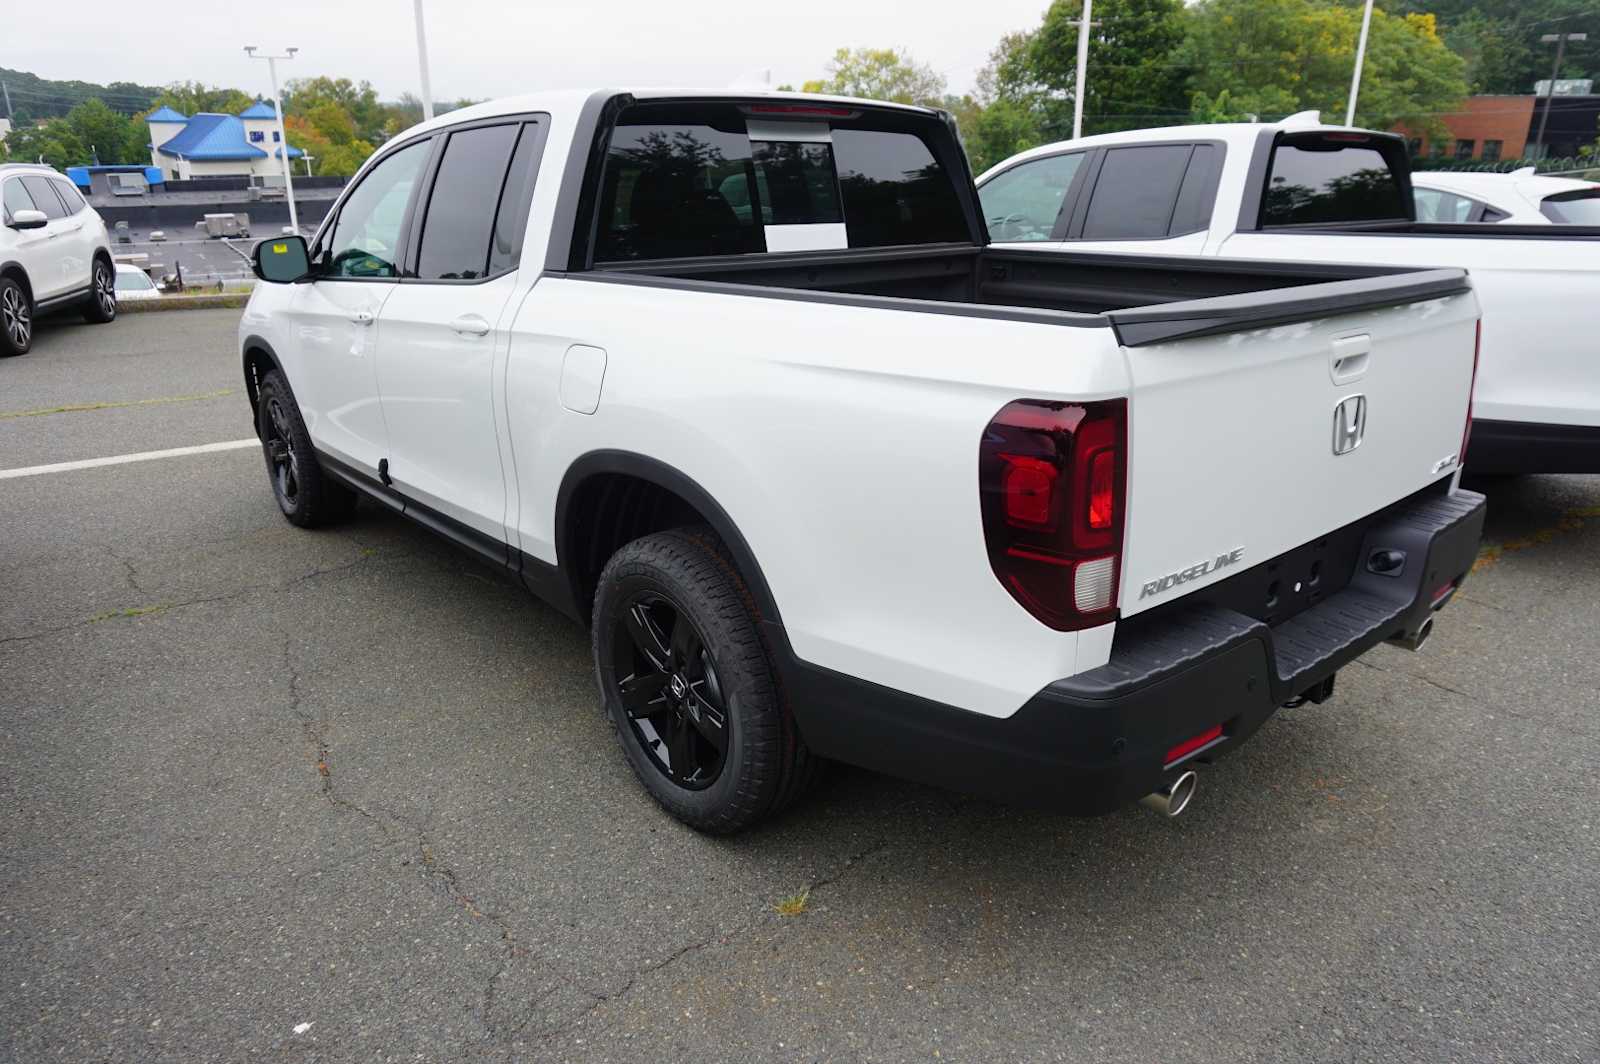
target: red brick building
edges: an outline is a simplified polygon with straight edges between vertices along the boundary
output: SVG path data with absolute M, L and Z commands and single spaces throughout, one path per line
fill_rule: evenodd
M 1433 139 L 1399 125 L 1396 131 L 1408 134 L 1414 156 L 1444 156 L 1460 160 L 1477 159 L 1486 161 L 1521 158 L 1525 153 L 1530 137 L 1535 105 L 1541 98 L 1530 95 L 1480 95 L 1470 97 L 1458 112 L 1441 117 L 1449 132 L 1448 138 Z

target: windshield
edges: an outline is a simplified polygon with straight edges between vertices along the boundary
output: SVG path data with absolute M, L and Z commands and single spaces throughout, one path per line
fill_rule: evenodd
M 1550 220 L 1558 224 L 1567 224 L 1600 226 L 1600 187 L 1558 194 L 1547 197 L 1540 202 L 1540 210 Z
M 123 271 L 119 270 L 116 275 L 115 282 L 115 288 L 119 291 L 147 291 L 153 289 L 154 285 L 144 273 L 137 271 Z

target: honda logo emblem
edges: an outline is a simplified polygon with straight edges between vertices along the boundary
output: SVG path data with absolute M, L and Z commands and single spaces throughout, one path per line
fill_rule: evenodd
M 1364 437 L 1367 412 L 1366 397 L 1360 393 L 1343 399 L 1334 409 L 1333 416 L 1332 449 L 1335 455 L 1347 454 L 1359 447 Z

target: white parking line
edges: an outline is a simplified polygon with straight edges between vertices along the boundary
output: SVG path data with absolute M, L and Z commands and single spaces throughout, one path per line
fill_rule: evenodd
M 260 441 L 252 437 L 245 439 L 160 450 L 9 469 L 0 470 L 0 479 L 10 479 L 107 466 L 200 454 L 234 450 L 260 446 Z

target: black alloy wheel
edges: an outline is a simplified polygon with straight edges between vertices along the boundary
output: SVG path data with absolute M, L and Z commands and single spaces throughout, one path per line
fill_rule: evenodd
M 726 759 L 729 741 L 729 714 L 717 668 L 700 632 L 681 608 L 660 593 L 641 591 L 631 596 L 617 613 L 613 632 L 616 693 L 638 745 L 647 752 L 656 769 L 678 786 L 701 791 L 718 780 Z
M 275 491 L 283 508 L 287 512 L 298 508 L 301 483 L 300 462 L 290 422 L 281 397 L 274 395 L 266 399 L 266 417 L 263 421 L 263 445 Z
M 655 532 L 625 544 L 614 553 L 598 577 L 590 639 L 603 707 L 626 759 L 643 786 L 666 811 L 697 831 L 725 835 L 748 828 L 783 811 L 802 794 L 819 773 L 819 759 L 809 753 L 789 708 L 760 629 L 753 593 L 718 536 L 702 525 Z

